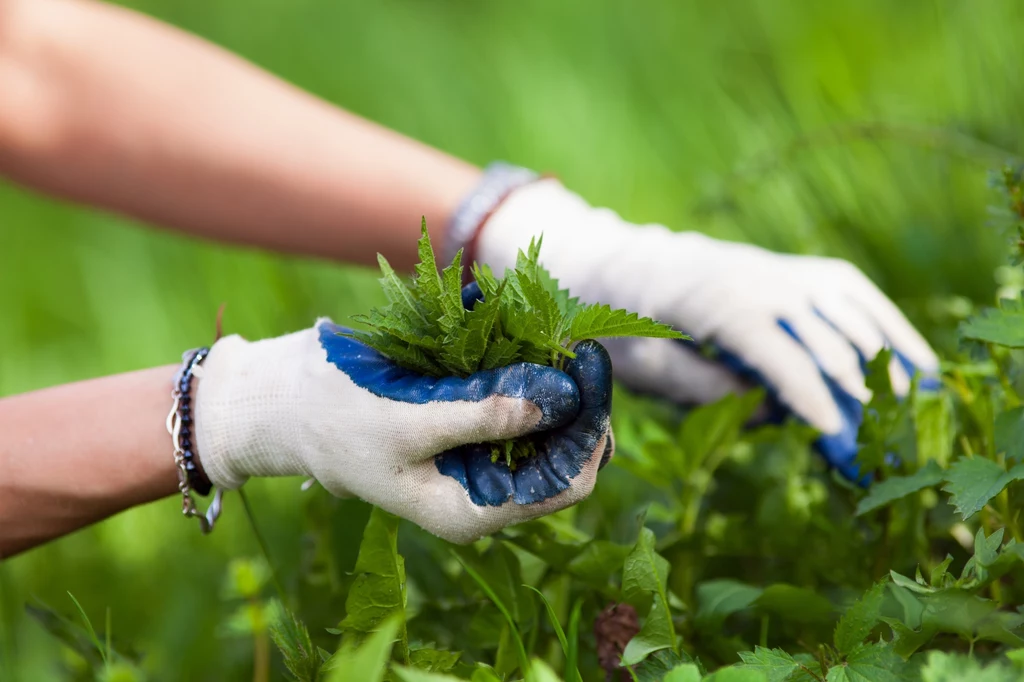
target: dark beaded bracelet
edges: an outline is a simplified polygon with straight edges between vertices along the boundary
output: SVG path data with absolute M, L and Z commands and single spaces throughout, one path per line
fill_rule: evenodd
M 209 355 L 209 348 L 204 347 L 187 352 L 183 357 L 183 365 L 176 376 L 173 394 L 176 401 L 176 413 L 179 426 L 177 433 L 176 451 L 180 449 L 179 460 L 179 467 L 187 481 L 188 487 L 206 497 L 211 492 L 212 484 L 197 464 L 192 441 L 192 383 L 194 369 Z

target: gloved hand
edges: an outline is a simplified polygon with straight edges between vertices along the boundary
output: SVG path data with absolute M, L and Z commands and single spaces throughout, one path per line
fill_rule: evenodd
M 852 264 L 836 259 L 776 254 L 753 246 L 716 240 L 697 233 L 677 233 L 658 225 L 633 226 L 608 209 L 594 209 L 555 180 L 540 180 L 516 188 L 502 201 L 477 234 L 475 259 L 491 265 L 497 273 L 514 264 L 516 253 L 535 236 L 544 234 L 540 260 L 560 283 L 585 302 L 601 302 L 663 321 L 718 350 L 715 362 L 683 343 L 658 339 L 618 339 L 607 341 L 617 378 L 629 385 L 684 403 L 705 402 L 748 387 L 751 381 L 765 384 L 771 397 L 825 434 L 816 444 L 828 461 L 850 479 L 858 479 L 856 436 L 862 417 L 862 402 L 871 398 L 863 376 L 863 364 L 886 345 L 896 350 L 890 372 L 896 393 L 905 394 L 915 368 L 927 373 L 937 372 L 937 356 L 893 303 Z
M 400 516 L 449 541 L 467 543 L 509 525 L 562 509 L 588 496 L 594 485 L 598 469 L 613 453 L 610 429 L 611 370 L 607 352 L 596 342 L 580 344 L 565 371 L 523 363 L 462 378 L 433 379 L 405 370 L 360 342 L 336 333 L 343 328 L 323 319 L 312 329 L 252 343 L 234 335 L 219 340 L 195 374 L 198 379 L 195 398 L 196 444 L 203 468 L 213 484 L 228 489 L 240 487 L 250 476 L 311 476 L 337 496 L 354 495 Z M 504 463 L 491 464 L 489 448 L 472 444 L 521 436 L 536 433 L 539 456 L 522 462 L 513 473 Z

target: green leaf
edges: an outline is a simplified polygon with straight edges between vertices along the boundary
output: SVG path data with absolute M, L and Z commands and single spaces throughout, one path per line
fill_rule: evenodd
M 994 428 L 994 437 L 997 453 L 1005 453 L 1006 458 L 1011 461 L 1018 462 L 1024 459 L 1024 405 L 1003 412 L 996 417 Z
M 872 394 L 870 402 L 865 406 L 864 417 L 858 432 L 857 440 L 859 447 L 857 459 L 863 473 L 880 469 L 889 453 L 904 454 L 913 444 L 915 435 L 911 411 L 912 402 L 898 399 L 891 385 L 889 367 L 892 360 L 892 350 L 883 348 L 874 359 L 867 363 L 865 381 Z
M 992 565 L 997 560 L 1004 535 L 1004 529 L 1000 528 L 996 530 L 990 535 L 986 537 L 984 528 L 979 527 L 976 534 L 974 548 L 976 561 L 983 566 Z
M 910 667 L 886 644 L 861 645 L 851 652 L 843 663 L 830 667 L 825 682 L 909 682 L 915 678 L 911 676 Z
M 404 559 L 397 550 L 398 517 L 375 507 L 365 528 L 355 567 L 355 577 L 346 599 L 346 616 L 339 626 L 350 640 L 358 642 L 379 629 L 384 621 L 396 617 L 398 639 L 395 648 L 395 658 L 400 662 L 409 663 L 408 641 L 404 621 L 406 598 L 406 581 Z
M 453 552 L 454 557 L 459 560 L 467 574 L 474 580 L 499 610 L 505 618 L 507 625 L 516 645 L 516 651 L 520 667 L 524 671 L 528 669 L 529 661 L 527 657 L 525 647 L 515 621 L 509 609 L 483 577 L 460 557 L 457 553 Z
M 275 602 L 276 606 L 269 630 L 272 639 L 281 652 L 286 667 L 299 682 L 317 682 L 322 661 L 312 642 L 307 628 L 292 612 Z
M 964 654 L 930 651 L 920 674 L 920 682 L 1018 682 L 1021 674 L 1011 666 L 999 661 L 994 661 L 985 666 L 973 657 Z
M 539 596 L 546 609 L 548 616 L 562 649 L 563 653 L 567 661 L 570 656 L 568 640 L 559 622 L 556 612 L 548 600 L 541 591 L 529 585 L 523 586 L 533 591 Z M 580 679 L 578 670 L 567 669 L 566 679 L 571 681 Z
M 505 338 L 499 338 L 488 346 L 484 354 L 480 363 L 480 369 L 485 370 L 498 368 L 506 366 L 515 362 L 520 354 L 521 346 L 519 342 Z
M 832 604 L 824 597 L 812 590 L 783 583 L 767 586 L 754 603 L 760 610 L 780 616 L 786 620 L 797 623 L 831 623 L 834 619 L 834 610 Z
M 421 227 L 421 237 L 418 242 L 418 251 L 419 261 L 414 267 L 415 277 L 411 287 L 426 319 L 431 320 L 438 320 L 444 315 L 443 292 L 442 282 L 424 218 Z
M 624 562 L 622 588 L 622 599 L 647 614 L 639 633 L 628 642 L 622 657 L 622 664 L 628 666 L 638 663 L 651 653 L 663 649 L 676 650 L 676 637 L 667 595 L 668 561 L 655 551 L 656 537 L 650 529 L 643 527 L 635 546 Z
M 733 667 L 726 667 L 718 670 L 704 678 L 704 682 L 769 682 L 765 673 L 761 671 L 747 668 Z
M 856 515 L 862 515 L 891 503 L 908 495 L 929 487 L 937 485 L 942 481 L 945 472 L 933 461 L 929 461 L 925 466 L 910 476 L 894 476 L 871 486 L 867 495 L 859 501 L 856 510 Z
M 916 394 L 913 407 L 918 461 L 936 462 L 941 468 L 947 465 L 952 455 L 952 447 L 955 436 L 955 426 L 951 396 L 945 392 L 935 392 L 921 391 Z
M 676 652 L 669 649 L 665 649 L 652 654 L 632 669 L 637 682 L 663 682 L 665 676 L 678 667 L 693 664 L 703 676 L 706 672 L 699 660 L 694 660 L 685 651 Z
M 741 395 L 729 394 L 714 402 L 690 411 L 682 423 L 679 431 L 678 444 L 683 450 L 683 458 L 674 457 L 678 462 L 681 477 L 686 478 L 703 465 L 710 456 L 733 445 L 736 441 L 744 425 L 749 421 L 764 399 L 764 391 L 756 388 Z
M 391 670 L 400 682 L 458 682 L 462 679 L 449 674 L 429 671 L 417 668 L 394 665 Z
M 704 582 L 698 585 L 696 590 L 697 604 L 696 623 L 698 627 L 706 631 L 717 631 L 728 616 L 751 606 L 762 595 L 763 589 L 728 579 L 721 579 Z
M 379 629 L 368 636 L 357 646 L 352 639 L 344 641 L 342 647 L 322 665 L 322 671 L 327 672 L 326 682 L 348 682 L 354 680 L 361 682 L 381 682 L 384 677 L 392 648 L 398 638 L 400 629 L 405 629 L 401 616 L 394 616 L 381 623 Z
M 590 305 L 581 309 L 573 316 L 569 325 L 569 335 L 570 343 L 588 339 L 628 336 L 637 336 L 663 338 L 684 339 L 689 338 L 667 325 L 623 310 L 613 310 L 609 305 Z
M 694 664 L 682 664 L 672 669 L 662 678 L 662 682 L 701 682 L 702 676 L 699 668 Z
M 1024 306 L 1021 301 L 1003 299 L 1000 303 L 1000 308 L 988 308 L 961 324 L 960 331 L 960 336 L 965 339 L 1013 348 L 1024 348 Z
M 400 278 L 383 255 L 378 253 L 378 262 L 382 275 L 379 281 L 386 297 L 392 305 L 392 315 L 404 315 L 425 327 L 429 327 L 432 323 L 427 320 L 408 285 Z
M 761 672 L 769 682 L 786 682 L 794 672 L 800 668 L 800 664 L 788 653 L 780 649 L 770 649 L 758 646 L 753 652 L 740 652 L 741 661 L 740 668 Z
M 410 663 L 412 667 L 431 672 L 446 672 L 451 670 L 458 662 L 461 655 L 459 652 L 444 651 L 431 648 L 418 648 L 410 650 Z
M 962 457 L 950 466 L 945 476 L 946 484 L 943 489 L 951 494 L 951 502 L 964 520 L 968 519 L 983 508 L 991 499 L 997 495 L 1010 483 L 1024 478 L 1024 463 L 1015 465 L 1010 471 L 1005 471 L 997 462 L 979 457 Z
M 860 645 L 879 621 L 885 592 L 888 581 L 880 581 L 870 588 L 859 600 L 849 607 L 840 619 L 835 629 L 834 638 L 835 646 L 839 653 L 844 655 L 852 651 Z
M 454 330 L 461 329 L 464 325 L 466 311 L 462 301 L 461 293 L 462 283 L 462 268 L 461 264 L 462 250 L 460 249 L 453 260 L 452 264 L 444 268 L 441 277 L 442 294 L 440 300 L 440 306 L 442 313 L 438 321 L 441 331 L 446 334 L 451 334 Z

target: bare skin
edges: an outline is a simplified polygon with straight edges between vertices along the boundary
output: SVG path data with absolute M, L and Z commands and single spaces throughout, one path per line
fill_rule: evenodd
M 0 174 L 28 187 L 210 239 L 353 262 L 372 263 L 381 251 L 399 268 L 415 263 L 420 217 L 426 215 L 436 245 L 457 203 L 477 182 L 481 171 L 473 166 L 328 105 L 216 47 L 132 11 L 83 0 L 0 0 Z M 164 367 L 42 390 L 0 401 L 0 558 L 28 549 L 128 508 L 175 493 L 177 478 L 165 425 L 173 367 Z
M 0 159 L 0 174 L 30 187 L 206 238 L 372 265 L 380 251 L 397 267 L 410 267 L 416 262 L 415 245 L 423 215 L 439 245 L 447 218 L 481 173 L 469 164 L 329 105 L 215 46 L 129 10 L 81 0 L 0 0 Z

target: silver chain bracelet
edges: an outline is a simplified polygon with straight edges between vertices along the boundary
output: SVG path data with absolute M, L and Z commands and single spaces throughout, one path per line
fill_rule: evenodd
M 200 512 L 192 495 L 193 488 L 192 481 L 197 471 L 190 436 L 192 435 L 191 384 L 194 369 L 205 359 L 209 352 L 209 348 L 201 348 L 184 352 L 182 365 L 175 375 L 172 391 L 172 406 L 166 421 L 166 427 L 172 439 L 174 459 L 178 469 L 179 489 L 182 495 L 182 512 L 184 516 L 197 518 L 203 535 L 211 532 L 221 512 L 222 506 L 223 490 L 218 488 L 210 505 L 205 514 Z

